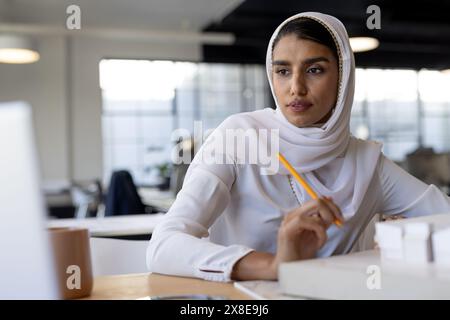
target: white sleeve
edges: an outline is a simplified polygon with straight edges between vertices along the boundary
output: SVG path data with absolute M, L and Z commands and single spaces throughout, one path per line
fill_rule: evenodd
M 379 170 L 383 197 L 380 212 L 387 215 L 394 215 L 399 214 L 407 217 L 411 217 L 444 213 L 450 213 L 450 198 L 442 192 L 434 185 L 428 185 L 407 172 L 383 155 L 380 160 Z
M 160 224 L 155 228 L 147 250 L 147 265 L 151 272 L 182 276 L 201 278 L 214 281 L 230 281 L 230 276 L 233 266 L 240 258 L 249 253 L 252 249 L 240 245 L 224 246 L 213 243 L 206 239 L 209 235 L 208 230 L 214 222 L 227 206 L 230 200 L 230 191 L 235 179 L 235 164 L 220 164 L 207 165 L 194 159 L 188 170 L 182 189 L 178 194 L 176 200 Z

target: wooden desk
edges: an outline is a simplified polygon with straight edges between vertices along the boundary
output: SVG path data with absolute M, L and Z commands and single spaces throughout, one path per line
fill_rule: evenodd
M 228 299 L 239 300 L 249 299 L 251 298 L 234 287 L 232 283 L 223 283 L 207 281 L 198 279 L 168 276 L 157 274 L 129 274 L 131 275 L 105 276 L 95 278 L 93 291 L 90 297 L 84 298 L 87 300 L 126 299 L 131 300 L 148 297 L 157 296 L 168 296 L 188 294 L 197 294 L 218 296 L 222 296 Z

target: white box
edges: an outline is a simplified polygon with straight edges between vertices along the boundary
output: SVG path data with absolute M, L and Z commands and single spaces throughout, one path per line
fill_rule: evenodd
M 380 223 L 376 223 L 375 227 L 376 229 L 376 237 L 381 253 L 381 260 L 387 259 L 398 260 L 403 260 L 403 226 L 400 224 Z
M 415 262 L 433 261 L 434 250 L 433 248 L 434 244 L 431 238 L 434 233 L 438 233 L 442 230 L 450 228 L 450 213 L 444 213 L 446 214 L 428 215 L 419 217 L 376 223 L 376 237 L 380 248 L 382 260 L 393 260 Z M 427 227 L 430 231 L 430 235 L 429 245 L 419 239 L 427 234 Z M 445 250 L 439 249 L 440 260 L 447 259 L 448 254 Z M 425 224 L 429 227 L 423 226 L 421 227 L 416 224 Z M 409 228 L 409 235 L 406 235 L 406 228 Z
M 431 233 L 431 225 L 426 222 L 410 222 L 412 223 L 407 223 L 404 227 L 403 247 L 404 253 L 404 261 L 406 262 L 418 264 L 426 264 L 432 261 Z
M 392 261 L 384 262 L 380 260 L 378 249 L 340 256 L 283 263 L 279 267 L 279 279 L 281 292 L 287 295 L 319 299 L 348 299 L 352 300 L 359 299 L 450 299 L 450 267 L 436 268 L 433 264 L 417 265 L 406 264 L 402 261 Z M 370 286 L 376 283 L 374 276 L 379 278 L 379 287 Z
M 432 236 L 432 242 L 434 259 L 436 266 L 450 266 L 450 227 L 440 230 L 434 232 Z

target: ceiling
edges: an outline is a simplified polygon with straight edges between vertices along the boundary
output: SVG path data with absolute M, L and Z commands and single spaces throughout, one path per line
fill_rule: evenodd
M 417 68 L 450 69 L 450 0 L 313 0 L 141 0 L 0 0 L 0 24 L 27 24 L 32 27 L 43 25 L 65 28 L 66 9 L 69 4 L 77 4 L 81 7 L 82 28 L 99 28 L 115 30 L 127 30 L 129 35 L 136 31 L 160 30 L 176 32 L 181 31 L 201 31 L 234 33 L 236 40 L 233 45 L 203 45 L 204 61 L 215 62 L 246 63 L 264 63 L 267 43 L 273 31 L 280 22 L 293 14 L 304 11 L 317 11 L 333 15 L 340 19 L 346 26 L 350 36 L 372 35 L 378 38 L 382 44 L 374 51 L 356 54 L 356 65 L 363 67 Z M 367 30 L 366 25 L 367 14 L 365 9 L 372 4 L 377 4 L 381 9 L 381 30 Z
M 203 47 L 205 61 L 216 62 L 264 63 L 267 43 L 274 29 L 286 18 L 296 13 L 306 11 L 317 11 L 333 15 L 340 19 L 345 25 L 350 36 L 376 36 L 380 41 L 380 46 L 375 50 L 368 52 L 355 54 L 356 65 L 362 67 L 409 68 L 419 69 L 423 68 L 442 69 L 450 68 L 450 0 L 429 0 L 425 1 L 413 0 L 378 1 L 374 0 L 317 0 L 313 1 L 271 0 L 266 1 L 254 0 L 246 0 L 220 21 L 214 22 L 204 28 L 205 31 L 230 32 L 235 33 L 236 41 L 233 46 L 221 46 L 207 45 Z M 381 10 L 381 30 L 369 30 L 366 26 L 366 19 L 370 16 L 366 13 L 366 9 L 371 3 L 379 6 Z
M 66 8 L 72 4 L 79 5 L 81 12 L 82 27 L 93 28 L 135 29 L 140 30 L 148 29 L 170 31 L 178 30 L 189 31 L 197 31 L 202 29 L 205 25 L 217 22 L 242 2 L 242 0 L 0 0 L 0 19 L 2 23 L 14 23 L 39 25 L 43 24 L 65 26 L 66 15 Z

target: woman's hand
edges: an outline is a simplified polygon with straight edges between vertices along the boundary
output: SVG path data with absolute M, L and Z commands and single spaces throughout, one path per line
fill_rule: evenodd
M 272 262 L 271 268 L 277 275 L 279 263 L 314 258 L 318 250 L 323 247 L 327 240 L 327 236 L 326 231 L 337 218 L 340 222 L 344 220 L 340 210 L 331 198 L 324 197 L 316 200 L 311 200 L 290 212 L 284 218 L 278 232 L 278 241 L 277 252 Z
M 235 263 L 231 275 L 232 280 L 253 280 L 257 279 L 276 280 L 278 277 L 278 268 L 280 263 L 305 259 L 314 258 L 318 250 L 326 243 L 327 239 L 326 229 L 337 219 L 340 221 L 344 220 L 340 210 L 331 198 L 324 197 L 316 200 L 311 200 L 288 213 L 284 218 L 278 231 L 277 248 L 277 253 L 274 255 L 269 253 L 252 251 Z

